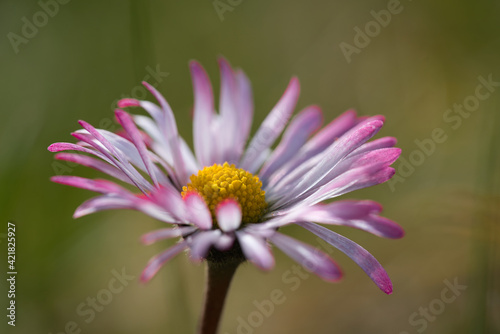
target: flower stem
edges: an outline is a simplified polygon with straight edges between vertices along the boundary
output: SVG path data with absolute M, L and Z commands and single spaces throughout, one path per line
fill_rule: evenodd
M 216 334 L 223 309 L 227 293 L 229 289 L 232 278 L 239 264 L 240 263 L 231 263 L 223 265 L 209 261 L 207 261 L 207 280 L 204 305 L 198 330 L 198 334 Z

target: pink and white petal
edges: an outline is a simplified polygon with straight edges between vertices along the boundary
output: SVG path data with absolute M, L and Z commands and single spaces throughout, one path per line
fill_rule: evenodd
M 260 166 L 262 166 L 267 159 L 268 159 L 272 152 L 272 150 L 268 148 L 261 152 L 260 153 L 256 158 L 255 160 L 251 162 L 249 166 L 249 170 L 258 170 Z
M 159 206 L 147 198 L 141 198 L 135 202 L 136 210 L 140 211 L 148 215 L 153 218 L 164 222 L 171 223 L 179 223 L 179 221 L 168 212 L 164 208 Z
M 310 106 L 301 111 L 291 122 L 284 133 L 282 138 L 279 144 L 273 152 L 260 171 L 259 176 L 263 183 L 267 183 L 267 179 L 277 170 L 292 159 L 302 147 L 312 133 L 318 130 L 322 123 L 323 118 L 321 110 L 318 106 Z
M 372 214 L 367 217 L 363 219 L 349 221 L 349 223 L 341 224 L 364 230 L 378 236 L 393 239 L 398 239 L 402 238 L 405 234 L 404 229 L 400 225 L 393 221 L 387 218 Z
M 58 152 L 72 150 L 81 152 L 91 154 L 103 160 L 116 167 L 116 164 L 105 155 L 98 151 L 97 150 L 85 147 L 79 144 L 67 143 L 62 142 L 58 142 L 58 143 L 51 144 L 47 149 L 51 152 Z
M 318 205 L 314 207 L 326 211 L 330 216 L 345 220 L 354 219 L 358 219 L 366 216 L 370 214 L 376 214 L 382 212 L 382 206 L 378 203 L 373 201 L 367 200 L 355 201 L 357 200 L 344 200 L 322 205 Z
M 277 191 L 281 198 L 275 204 L 279 206 L 301 195 L 313 187 L 319 182 L 336 166 L 338 162 L 355 149 L 375 135 L 379 130 L 383 124 L 379 116 L 375 116 L 361 123 L 349 131 L 339 139 L 319 156 L 322 159 L 312 166 L 304 164 L 282 180 L 276 187 Z
M 238 161 L 240 160 L 245 145 L 249 135 L 252 123 L 254 107 L 252 90 L 250 82 L 244 72 L 240 70 L 236 70 L 235 77 L 236 75 L 236 82 L 238 87 L 237 92 L 237 112 L 239 113 L 239 117 L 240 121 L 238 125 L 238 131 L 239 139 L 236 144 L 236 146 L 238 149 Z
M 270 239 L 272 243 L 282 250 L 282 251 L 293 259 L 306 269 L 314 273 L 323 279 L 329 281 L 338 281 L 342 276 L 342 272 L 338 265 L 327 255 L 316 248 L 284 235 L 280 233 L 275 233 Z
M 270 179 L 269 183 L 272 187 L 279 182 L 283 177 L 287 175 L 305 162 L 311 159 L 326 149 L 343 134 L 356 125 L 357 121 L 356 114 L 354 110 L 348 110 L 339 116 L 322 129 L 303 146 L 297 154 L 296 158 L 286 164 L 274 173 Z
M 101 195 L 90 199 L 81 204 L 75 211 L 72 218 L 79 218 L 83 216 L 97 212 L 106 210 L 121 209 L 135 209 L 134 203 L 131 198 L 118 196 L 114 195 Z
M 320 204 L 312 206 L 305 206 L 294 209 L 288 213 L 270 220 L 262 224 L 262 228 L 277 228 L 294 223 L 301 222 L 313 222 L 323 224 L 339 225 L 353 227 L 373 234 L 382 237 L 396 239 L 404 236 L 404 230 L 396 223 L 386 218 L 378 216 L 381 206 L 377 203 L 369 201 L 340 201 L 324 205 Z
M 350 154 L 336 165 L 325 177 L 312 188 L 297 198 L 303 198 L 308 196 L 316 190 L 348 171 L 358 168 L 369 168 L 369 166 L 377 165 L 382 166 L 389 166 L 401 155 L 401 149 L 397 148 L 383 148 L 354 155 Z
M 81 177 L 71 176 L 54 176 L 50 178 L 52 182 L 58 183 L 75 187 L 85 189 L 104 194 L 119 194 L 125 196 L 132 196 L 134 195 L 124 188 L 112 182 L 107 180 L 97 179 L 94 180 Z
M 351 258 L 354 262 L 358 264 L 380 289 L 387 294 L 392 294 L 392 283 L 387 273 L 376 259 L 366 250 L 357 244 L 350 240 L 326 228 L 313 223 L 300 223 L 301 226 L 313 233 L 341 251 Z
M 136 99 L 132 98 L 125 98 L 120 100 L 119 100 L 117 104 L 119 108 L 136 107 L 140 106 L 140 102 Z
M 120 123 L 130 137 L 132 142 L 135 146 L 144 164 L 146 169 L 156 187 L 159 185 L 158 180 L 154 171 L 154 167 L 152 162 L 149 156 L 149 153 L 144 142 L 141 134 L 135 125 L 130 115 L 125 112 L 121 110 L 117 109 L 115 112 L 115 114 Z
M 239 133 L 239 127 L 240 119 L 238 110 L 237 91 L 238 87 L 236 83 L 236 79 L 233 71 L 227 60 L 221 57 L 218 60 L 221 78 L 221 83 L 219 109 L 221 122 L 224 126 L 224 131 L 217 132 L 221 140 L 219 149 L 220 151 L 220 159 L 219 163 L 226 162 L 233 163 L 237 163 L 238 161 L 240 149 Z
M 241 224 L 242 215 L 241 208 L 238 202 L 231 198 L 222 201 L 217 205 L 216 210 L 216 215 L 218 224 L 222 231 L 226 232 L 230 232 L 235 230 L 239 228 Z
M 274 258 L 264 238 L 248 233 L 241 231 L 236 231 L 236 235 L 238 239 L 240 245 L 245 258 L 254 264 L 259 268 L 263 270 L 269 270 L 273 268 L 275 264 Z
M 166 182 L 167 179 L 161 170 L 157 166 L 153 164 L 149 166 L 151 174 L 148 169 L 144 163 L 140 153 L 135 145 L 130 141 L 114 133 L 104 130 L 96 130 L 101 133 L 106 140 L 108 140 L 121 155 L 124 161 L 126 161 L 125 166 L 127 166 L 131 163 L 136 166 L 141 170 L 147 173 L 152 177 L 156 177 L 160 183 Z M 157 157 L 153 153 L 146 150 L 144 153 L 149 155 L 150 159 L 157 160 Z M 136 168 L 132 168 L 135 173 L 137 173 Z
M 144 130 L 153 140 L 152 146 L 154 151 L 166 162 L 171 166 L 175 165 L 170 145 L 167 142 L 165 136 L 160 131 L 156 123 L 149 117 L 141 115 L 134 115 L 134 122 Z M 179 145 L 186 169 L 188 175 L 191 175 L 197 172 L 200 168 L 199 164 L 196 160 L 191 150 L 183 138 L 179 136 Z
M 153 94 L 160 104 L 163 111 L 164 121 L 158 125 L 162 129 L 168 144 L 170 147 L 172 154 L 176 177 L 180 185 L 187 183 L 188 179 L 188 175 L 186 169 L 185 164 L 181 150 L 178 131 L 175 118 L 172 110 L 170 106 L 163 96 L 151 85 L 146 82 L 143 82 L 146 88 Z
M 397 139 L 393 137 L 383 137 L 366 143 L 362 145 L 352 152 L 351 155 L 354 155 L 364 153 L 369 151 L 381 149 L 386 148 L 390 148 L 395 146 L 397 142 Z
M 271 111 L 261 125 L 252 139 L 242 159 L 240 167 L 254 174 L 259 166 L 252 166 L 253 161 L 260 160 L 259 156 L 266 150 L 270 148 L 275 141 L 279 136 L 288 122 L 297 102 L 300 90 L 300 85 L 298 79 L 294 77 L 291 80 L 285 92 L 274 108 Z
M 188 241 L 190 248 L 190 257 L 192 261 L 198 262 L 204 259 L 207 255 L 211 247 L 217 244 L 222 234 L 221 230 L 210 230 L 208 231 L 201 231 L 192 236 L 188 237 Z
M 188 175 L 196 174 L 201 168 L 200 164 L 199 163 L 196 159 L 191 149 L 188 145 L 183 138 L 180 138 L 180 147 L 186 167 L 186 172 L 187 170 Z
M 159 189 L 151 194 L 151 199 L 158 203 L 158 205 L 163 208 L 180 222 L 184 223 L 188 223 L 191 217 L 188 211 L 187 204 L 182 198 L 179 192 L 172 186 L 165 185 L 165 186 Z
M 59 153 L 55 155 L 55 159 L 76 163 L 88 167 L 95 169 L 111 176 L 119 180 L 127 183 L 132 184 L 129 178 L 119 169 L 105 162 L 83 155 L 79 154 L 67 153 Z
M 385 182 L 393 176 L 395 172 L 392 167 L 387 167 L 386 164 L 377 164 L 356 168 L 348 171 L 326 184 L 322 186 L 314 192 L 306 197 L 300 198 L 295 202 L 291 201 L 286 204 L 290 209 L 294 204 L 301 205 L 313 205 L 332 198 L 337 197 L 352 191 L 365 188 Z
M 182 236 L 195 232 L 197 228 L 193 226 L 181 226 L 179 227 L 169 228 L 165 228 L 150 232 L 146 234 L 141 237 L 141 242 L 146 245 L 149 245 L 161 240 L 169 239 Z
M 114 148 L 106 139 L 94 129 L 93 131 L 103 140 L 106 141 L 108 148 L 104 145 L 93 135 L 86 132 L 79 131 L 72 133 L 74 137 L 90 145 L 101 153 L 106 156 L 107 160 L 111 161 L 111 163 L 124 172 L 135 185 L 145 194 L 153 188 L 148 181 L 130 164 L 123 154 L 118 153 L 118 148 Z M 130 152 L 129 158 L 133 158 L 133 154 L 137 152 Z M 120 137 L 122 141 L 126 141 L 124 138 Z M 110 151 L 108 147 L 112 147 Z M 140 164 L 142 163 L 139 158 Z
M 145 283 L 149 281 L 159 270 L 165 263 L 181 252 L 187 248 L 187 241 L 183 240 L 165 251 L 154 257 L 149 261 L 146 267 L 143 271 L 140 278 L 141 282 Z
M 188 192 L 184 198 L 189 216 L 190 222 L 194 224 L 203 230 L 209 230 L 212 226 L 212 219 L 211 214 L 204 200 L 198 193 L 194 192 Z
M 354 110 L 348 110 L 343 113 L 333 120 L 306 143 L 304 147 L 304 151 L 306 154 L 305 158 L 309 158 L 323 151 L 329 147 L 332 143 L 343 135 L 352 128 L 358 123 L 358 119 Z
M 214 105 L 212 87 L 209 79 L 203 67 L 197 61 L 190 61 L 190 69 L 193 83 L 194 97 L 194 111 L 193 128 L 194 144 L 196 156 L 201 165 L 206 166 L 211 165 L 215 162 L 213 157 L 214 151 L 210 130 L 214 115 Z

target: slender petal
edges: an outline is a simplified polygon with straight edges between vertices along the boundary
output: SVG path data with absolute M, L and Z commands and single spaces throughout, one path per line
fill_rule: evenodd
M 237 231 L 236 233 L 237 237 L 242 249 L 243 253 L 247 259 L 258 267 L 263 270 L 269 270 L 273 268 L 275 264 L 274 258 L 269 248 L 264 239 L 255 235 L 245 232 Z
M 149 155 L 148 151 L 142 137 L 139 131 L 135 125 L 132 119 L 128 114 L 123 111 L 118 109 L 114 112 L 117 118 L 129 136 L 136 147 L 148 173 L 151 177 L 154 184 L 157 186 L 159 185 L 158 180 L 154 171 L 154 167 Z
M 214 115 L 214 106 L 212 88 L 210 81 L 206 73 L 200 64 L 194 61 L 190 62 L 190 67 L 193 84 L 194 94 L 194 110 L 193 131 L 195 152 L 198 159 L 202 165 L 207 166 L 216 162 L 214 156 L 214 150 L 211 136 L 210 129 Z
M 153 94 L 160 104 L 163 112 L 164 120 L 160 125 L 160 129 L 162 129 L 168 145 L 171 149 L 176 176 L 180 185 L 186 184 L 188 177 L 181 149 L 177 127 L 174 115 L 170 106 L 163 96 L 151 85 L 146 82 L 143 82 L 146 88 Z
M 164 264 L 182 251 L 187 248 L 187 241 L 183 240 L 165 251 L 154 257 L 149 261 L 146 267 L 142 272 L 140 280 L 144 283 L 148 282 L 158 271 Z
M 241 168 L 245 169 L 254 174 L 259 167 L 255 162 L 260 160 L 259 156 L 272 145 L 281 133 L 286 125 L 294 109 L 298 99 L 300 88 L 298 79 L 294 77 L 291 80 L 285 92 L 282 97 L 263 122 L 251 141 L 247 150 L 245 153 L 241 162 Z
M 394 147 L 397 143 L 397 139 L 393 137 L 383 137 L 364 144 L 352 152 L 351 155 L 359 154 L 379 149 Z
M 360 229 L 381 237 L 396 239 L 403 237 L 404 233 L 403 229 L 396 223 L 386 218 L 377 215 L 381 211 L 381 207 L 378 203 L 370 201 L 357 201 L 347 200 L 345 201 L 339 201 L 327 204 L 319 204 L 312 206 L 303 206 L 290 211 L 288 214 L 274 218 L 263 224 L 259 224 L 261 229 L 272 228 L 276 228 L 299 222 L 314 222 L 323 224 L 340 225 L 352 227 Z
M 322 113 L 320 108 L 316 106 L 310 106 L 301 111 L 292 121 L 284 133 L 281 142 L 273 152 L 260 171 L 259 176 L 263 183 L 265 184 L 268 177 L 294 157 L 307 140 L 309 136 L 321 126 L 322 120 Z
M 374 117 L 364 122 L 352 129 L 333 144 L 320 156 L 321 160 L 317 161 L 313 161 L 315 165 L 305 164 L 286 177 L 276 186 L 281 196 L 276 205 L 278 206 L 290 200 L 291 198 L 299 196 L 316 185 L 320 181 L 336 166 L 338 162 L 348 154 L 375 135 L 384 123 L 376 117 Z
M 80 177 L 72 176 L 51 176 L 51 181 L 58 183 L 80 188 L 89 190 L 105 194 L 112 193 L 124 195 L 128 195 L 133 196 L 130 192 L 114 183 L 107 180 L 97 179 L 94 180 Z
M 269 181 L 269 188 L 271 188 L 281 180 L 285 176 L 289 174 L 300 166 L 305 162 L 313 158 L 326 149 L 343 134 L 356 125 L 356 113 L 352 110 L 350 110 L 345 112 L 332 121 L 320 131 L 304 145 L 296 155 L 295 158 L 287 163 L 273 174 Z
M 192 233 L 196 231 L 196 227 L 192 226 L 183 226 L 179 227 L 171 228 L 166 228 L 150 232 L 146 234 L 141 237 L 141 242 L 147 245 L 149 245 L 161 240 L 169 239 L 186 235 Z
M 88 167 L 95 169 L 111 176 L 117 179 L 127 183 L 132 184 L 129 178 L 120 170 L 112 165 L 96 159 L 86 156 L 80 154 L 66 153 L 59 153 L 55 155 L 55 159 L 72 162 Z
M 81 204 L 75 211 L 72 218 L 79 218 L 86 215 L 105 210 L 122 209 L 130 209 L 134 207 L 133 199 L 129 198 L 126 198 L 114 195 L 102 195 L 90 199 Z
M 377 260 L 367 251 L 359 245 L 344 237 L 324 227 L 311 223 L 300 223 L 301 226 L 318 236 L 344 253 L 360 266 L 381 290 L 387 294 L 392 294 L 392 283 L 386 272 Z
M 280 233 L 275 233 L 270 239 L 274 245 L 275 245 L 305 268 L 322 278 L 328 281 L 338 281 L 342 276 L 342 272 L 338 266 L 328 255 L 313 247 L 286 236 Z

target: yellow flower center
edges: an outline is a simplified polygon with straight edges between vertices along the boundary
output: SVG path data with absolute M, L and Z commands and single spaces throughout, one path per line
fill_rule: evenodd
M 258 177 L 242 169 L 236 168 L 234 164 L 230 165 L 227 162 L 222 165 L 215 164 L 212 166 L 206 167 L 199 171 L 197 175 L 193 174 L 190 178 L 190 183 L 183 187 L 182 197 L 184 197 L 188 192 L 195 191 L 203 197 L 208 206 L 215 224 L 217 223 L 216 218 L 215 209 L 220 202 L 228 198 L 233 198 L 240 204 L 242 212 L 242 224 L 257 223 L 263 214 L 267 206 L 265 199 L 265 191 L 261 190 L 262 183 Z

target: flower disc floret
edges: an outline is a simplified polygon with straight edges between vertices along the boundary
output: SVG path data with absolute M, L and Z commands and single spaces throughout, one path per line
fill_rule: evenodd
M 199 171 L 197 175 L 193 174 L 190 178 L 190 183 L 183 187 L 182 197 L 191 191 L 195 191 L 203 197 L 211 213 L 214 222 L 216 222 L 216 209 L 218 204 L 228 198 L 233 198 L 240 204 L 242 213 L 242 224 L 257 223 L 265 212 L 267 205 L 265 198 L 265 191 L 261 190 L 262 184 L 258 177 L 245 170 L 240 168 L 236 168 L 234 164 L 229 165 L 226 161 L 223 165 L 215 164 Z

